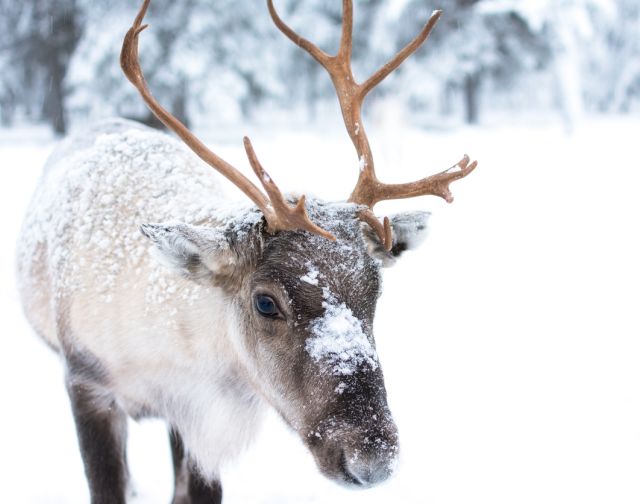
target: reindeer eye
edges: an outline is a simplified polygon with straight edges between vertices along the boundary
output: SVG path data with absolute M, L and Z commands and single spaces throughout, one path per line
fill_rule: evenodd
M 255 298 L 255 308 L 261 315 L 266 317 L 273 318 L 279 315 L 279 311 L 275 302 L 270 296 L 264 295 L 257 295 Z

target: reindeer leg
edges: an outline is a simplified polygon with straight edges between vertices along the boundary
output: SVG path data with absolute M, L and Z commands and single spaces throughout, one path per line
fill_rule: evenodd
M 170 441 L 174 468 L 175 488 L 172 504 L 221 504 L 222 500 L 222 488 L 220 482 L 216 480 L 208 482 L 202 477 L 190 462 L 179 433 L 174 429 L 170 429 Z
M 70 365 L 67 376 L 67 388 L 75 421 L 80 448 L 90 492 L 91 504 L 125 504 L 127 488 L 129 478 L 126 457 L 127 415 L 103 387 L 86 380 L 84 374 L 74 372 Z

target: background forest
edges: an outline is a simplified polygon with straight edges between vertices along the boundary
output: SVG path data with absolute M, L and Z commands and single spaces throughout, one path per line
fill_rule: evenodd
M 374 114 L 390 103 L 395 114 L 406 114 L 415 125 L 440 126 L 444 123 L 484 123 L 506 115 L 538 114 L 550 111 L 561 114 L 569 127 L 583 112 L 624 113 L 640 110 L 640 3 L 635 0 L 361 0 L 356 3 L 356 35 L 354 52 L 356 75 L 367 75 L 416 34 L 432 9 L 441 8 L 446 12 L 427 45 L 390 78 L 396 81 L 373 94 L 370 107 Z M 331 84 L 319 66 L 276 31 L 261 0 L 154 0 L 148 18 L 153 28 L 142 37 L 142 62 L 156 96 L 187 122 L 202 127 L 246 121 L 274 121 L 274 113 L 292 123 L 315 120 L 328 103 L 335 108 Z M 150 115 L 116 64 L 121 41 L 139 3 L 129 0 L 0 0 L 0 120 L 3 125 L 47 122 L 57 133 L 64 133 L 70 124 L 113 114 L 151 122 Z M 278 0 L 280 12 L 294 28 L 329 51 L 336 42 L 340 19 L 340 2 L 329 0 Z M 393 89 L 393 100 L 384 96 L 387 89 Z

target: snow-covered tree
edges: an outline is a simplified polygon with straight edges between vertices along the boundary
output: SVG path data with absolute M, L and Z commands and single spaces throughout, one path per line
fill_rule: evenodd
M 447 102 L 450 96 L 456 95 L 462 98 L 465 120 L 469 123 L 477 123 L 480 115 L 482 90 L 487 82 L 492 82 L 497 89 L 508 87 L 522 74 L 543 66 L 549 54 L 549 46 L 543 37 L 536 33 L 526 17 L 513 5 L 518 2 L 500 2 L 473 0 L 442 0 L 428 3 L 428 7 L 444 9 L 444 15 L 432 34 L 425 48 L 417 53 L 415 62 L 409 64 L 410 68 L 406 73 L 408 95 L 413 102 L 427 107 L 436 108 L 434 101 Z M 401 25 L 414 27 L 407 32 L 417 31 L 424 18 L 420 13 L 425 10 L 424 1 L 410 0 L 403 12 Z M 445 105 L 444 110 L 450 111 L 451 107 Z
M 587 102 L 599 111 L 627 112 L 640 109 L 640 3 L 635 0 L 615 0 L 615 4 L 604 2 L 599 3 L 597 8 L 591 8 L 588 12 L 593 26 L 588 43 L 589 51 L 584 54 L 584 73 L 589 76 L 585 83 L 585 94 Z
M 152 27 L 140 36 L 140 57 L 142 66 L 156 96 L 178 117 L 187 122 L 191 119 L 204 120 L 211 114 L 233 119 L 245 115 L 266 96 L 277 92 L 278 83 L 273 79 L 281 54 L 271 48 L 275 33 L 268 33 L 264 8 L 259 17 L 249 1 L 221 0 L 214 2 L 202 0 L 187 0 L 180 2 L 156 0 L 152 4 L 146 20 Z M 131 85 L 125 80 L 119 67 L 118 59 L 123 37 L 132 21 L 138 6 L 124 0 L 114 0 L 118 8 L 94 9 L 88 22 L 89 27 L 73 60 L 70 84 L 74 87 L 72 105 L 76 114 L 102 116 L 106 114 L 116 114 L 153 122 L 152 117 Z M 110 30 L 97 29 L 103 25 L 111 26 Z
M 0 87 L 0 101 L 2 105 L 3 122 L 11 122 L 16 103 L 21 103 L 27 116 L 46 119 L 57 133 L 64 133 L 66 129 L 66 114 L 64 82 L 70 59 L 81 36 L 83 11 L 80 0 L 46 0 L 19 2 L 1 0 L 0 7 L 3 13 L 3 20 L 0 64 L 4 69 Z M 41 106 L 40 110 L 33 110 L 36 104 Z
M 374 103 L 392 90 L 396 107 L 405 104 L 412 114 L 459 115 L 471 123 L 479 121 L 483 109 L 555 108 L 561 112 L 569 128 L 584 109 L 625 112 L 640 107 L 640 4 L 635 0 L 433 0 L 355 0 L 354 61 L 355 76 L 362 80 L 389 58 L 418 32 L 434 8 L 446 11 L 427 43 L 369 97 Z M 286 39 L 273 25 L 263 0 L 153 0 L 146 20 L 152 27 L 140 36 L 141 62 L 155 96 L 183 121 L 205 125 L 244 120 L 258 110 L 288 110 L 295 115 L 313 117 L 317 107 L 329 101 L 336 108 L 333 86 L 325 72 L 310 56 Z M 0 0 L 0 122 L 10 124 L 17 116 L 32 121 L 48 121 L 58 133 L 66 130 L 66 120 L 119 115 L 153 123 L 154 119 L 118 67 L 121 42 L 140 4 L 130 0 Z M 275 0 L 279 12 L 289 25 L 330 53 L 335 51 L 340 36 L 341 0 Z

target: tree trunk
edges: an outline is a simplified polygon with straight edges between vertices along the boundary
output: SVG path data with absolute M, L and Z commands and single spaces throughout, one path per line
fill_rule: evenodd
M 57 1 L 46 5 L 42 11 L 37 13 L 40 20 L 49 21 L 45 24 L 50 30 L 38 30 L 33 33 L 34 54 L 44 71 L 45 85 L 43 111 L 43 116 L 51 125 L 55 133 L 59 135 L 65 134 L 67 130 L 67 124 L 64 83 L 70 59 L 82 34 L 82 14 L 78 12 L 76 0 Z
M 15 115 L 16 102 L 16 98 L 15 94 L 8 88 L 1 102 L 0 100 L 0 124 L 5 127 L 10 127 L 13 123 Z
M 481 79 L 479 73 L 472 74 L 467 74 L 464 80 L 463 87 L 465 106 L 465 119 L 468 124 L 477 124 L 479 120 L 479 100 Z
M 49 81 L 44 100 L 43 109 L 43 116 L 51 125 L 54 131 L 58 135 L 64 135 L 67 131 L 65 113 L 63 81 L 64 77 L 64 70 L 58 62 L 57 54 L 53 53 L 50 57 L 47 67 L 47 76 Z
M 318 113 L 318 104 L 320 92 L 318 88 L 319 77 L 318 79 L 317 65 L 315 65 L 315 61 L 310 61 L 306 60 L 307 71 L 306 75 L 311 77 L 306 78 L 306 97 L 305 97 L 308 121 L 312 123 L 316 121 Z

